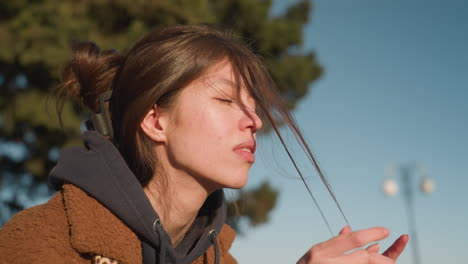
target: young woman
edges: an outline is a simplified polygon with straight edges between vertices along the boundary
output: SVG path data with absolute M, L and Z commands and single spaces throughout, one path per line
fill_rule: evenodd
M 256 134 L 266 120 L 281 138 L 275 121 L 281 119 L 298 137 L 301 143 L 306 146 L 298 129 L 275 91 L 274 85 L 262 63 L 247 47 L 216 30 L 205 26 L 176 26 L 149 33 L 125 54 L 101 50 L 92 43 L 80 43 L 74 49 L 74 56 L 64 68 L 62 91 L 91 111 L 95 131 L 84 132 L 84 146 L 64 149 L 56 166 L 50 174 L 50 181 L 59 191 L 48 203 L 19 212 L 0 232 L 0 252 L 2 263 L 231 263 L 237 263 L 228 251 L 236 233 L 225 223 L 225 204 L 222 188 L 242 188 L 247 182 L 249 170 L 255 160 Z M 384 228 L 372 228 L 353 232 L 346 226 L 337 237 L 313 246 L 297 263 L 393 263 L 405 247 L 408 237 L 403 235 L 384 254 L 379 254 L 377 243 L 366 249 L 359 249 L 367 244 L 388 237 L 389 231 Z

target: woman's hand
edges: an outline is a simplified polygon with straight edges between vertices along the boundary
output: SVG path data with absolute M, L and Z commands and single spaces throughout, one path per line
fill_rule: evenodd
M 327 241 L 318 244 L 312 247 L 296 264 L 325 264 L 329 263 L 340 264 L 387 264 L 394 263 L 404 249 L 408 241 L 408 235 L 401 235 L 383 254 L 378 254 L 379 248 L 378 243 L 372 245 L 365 249 L 357 249 L 373 242 L 378 241 L 387 237 L 390 233 L 387 228 L 377 227 L 351 232 L 350 226 L 345 226 L 340 232 L 338 236 L 334 237 Z M 356 250 L 347 254 L 344 253 L 356 249 Z

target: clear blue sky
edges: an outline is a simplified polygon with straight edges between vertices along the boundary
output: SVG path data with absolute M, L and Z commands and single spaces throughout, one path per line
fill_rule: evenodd
M 404 164 L 415 161 L 423 165 L 436 185 L 436 192 L 427 197 L 418 191 L 416 180 L 413 187 L 416 192 L 415 211 L 423 264 L 456 263 L 467 263 L 466 250 L 468 243 L 468 108 L 468 1 L 456 0 L 441 1 L 367 0 L 340 1 L 326 0 L 314 0 L 311 20 L 304 32 L 306 36 L 304 50 L 314 50 L 325 70 L 323 78 L 314 84 L 310 93 L 300 104 L 295 114 L 334 190 L 354 230 L 374 226 L 385 226 L 393 230 L 390 238 L 380 244 L 384 249 L 401 234 L 408 232 L 406 213 L 401 192 L 391 199 L 381 193 L 381 185 L 385 175 L 385 166 L 391 162 Z M 311 245 L 330 238 L 330 234 L 302 184 L 284 158 L 279 144 L 266 139 L 260 149 L 260 158 L 252 170 L 249 185 L 253 186 L 268 178 L 281 192 L 278 206 L 274 209 L 269 224 L 249 230 L 247 236 L 238 238 L 233 247 L 233 253 L 240 263 L 294 263 Z M 345 224 L 328 198 L 321 183 L 298 151 L 297 158 L 309 176 L 311 185 L 335 233 Z M 398 263 L 411 264 L 411 247 L 407 249 Z M 277 11 L 293 2 L 277 0 Z M 278 164 L 270 159 L 271 148 L 275 148 Z

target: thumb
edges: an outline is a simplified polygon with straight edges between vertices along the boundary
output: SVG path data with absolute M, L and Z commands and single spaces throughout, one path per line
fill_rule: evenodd
M 344 227 L 340 230 L 339 235 L 347 234 L 352 232 L 351 227 L 348 225 Z
M 378 243 L 375 243 L 365 249 L 370 253 L 378 253 L 378 252 L 380 248 Z

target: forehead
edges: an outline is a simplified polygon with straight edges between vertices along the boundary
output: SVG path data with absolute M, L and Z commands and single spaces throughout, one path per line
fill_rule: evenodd
M 236 79 L 235 73 L 230 62 L 228 61 L 224 61 L 217 64 L 210 68 L 204 76 L 198 80 L 202 85 L 200 86 L 205 88 L 206 92 L 213 93 L 222 93 L 234 97 L 238 95 L 244 99 L 253 100 L 248 90 L 240 78 Z

